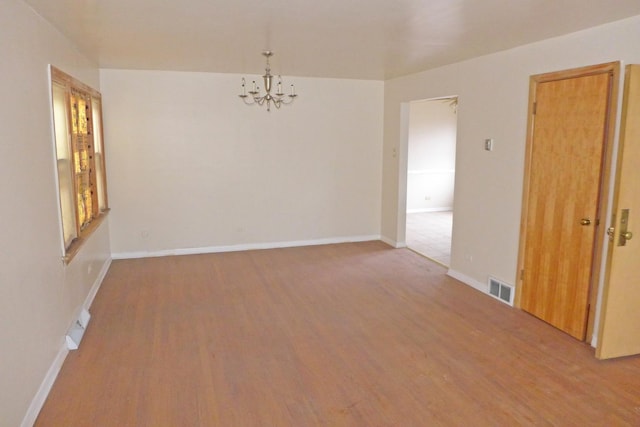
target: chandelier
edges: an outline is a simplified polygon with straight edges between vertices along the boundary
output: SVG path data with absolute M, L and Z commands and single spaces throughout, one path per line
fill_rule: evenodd
M 261 106 L 266 103 L 267 107 L 267 111 L 270 111 L 270 107 L 272 103 L 278 110 L 283 105 L 290 104 L 298 96 L 295 92 L 295 87 L 292 83 L 290 94 L 285 95 L 282 90 L 282 78 L 278 75 L 277 89 L 277 93 L 271 94 L 273 77 L 270 67 L 269 58 L 274 55 L 272 51 L 265 51 L 261 54 L 266 57 L 266 64 L 265 73 L 263 76 L 265 91 L 265 95 L 260 95 L 260 88 L 256 84 L 255 79 L 252 83 L 252 89 L 247 92 L 245 77 L 242 78 L 241 87 L 242 93 L 238 96 L 242 98 L 245 104 L 250 105 L 257 104 Z

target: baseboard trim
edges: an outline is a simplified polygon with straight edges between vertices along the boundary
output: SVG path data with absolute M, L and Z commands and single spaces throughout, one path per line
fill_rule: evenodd
M 466 275 L 455 270 L 449 269 L 447 275 L 475 289 L 483 293 L 488 294 L 487 285 L 486 283 L 480 282 Z
M 381 235 L 380 240 L 385 243 L 394 248 L 405 248 L 407 243 L 403 242 L 399 242 Z
M 42 408 L 67 356 L 69 351 L 64 340 L 62 340 L 60 348 L 55 358 L 37 392 L 29 407 L 25 416 L 21 424 L 21 427 L 33 427 L 39 413 Z
M 452 211 L 454 207 L 437 207 L 433 208 L 425 208 L 407 209 L 406 213 L 408 214 L 417 213 L 430 213 L 443 212 Z
M 62 338 L 60 348 L 32 401 L 21 424 L 21 427 L 32 427 L 50 392 L 69 352 L 65 340 Z M 89 309 L 104 279 L 111 264 L 111 257 L 105 261 L 82 306 L 78 308 L 77 312 L 73 319 L 77 318 L 80 311 L 84 308 Z
M 82 308 L 86 308 L 88 311 L 92 304 L 107 273 L 112 262 L 112 258 L 108 258 L 104 263 L 86 298 Z
M 112 254 L 112 259 L 127 259 L 170 256 L 230 252 L 252 250 L 272 249 L 281 248 L 320 245 L 328 244 L 347 243 L 382 240 L 381 235 L 366 235 L 362 236 L 337 237 L 321 239 L 279 242 L 240 244 L 236 245 L 201 247 L 139 252 L 121 252 Z

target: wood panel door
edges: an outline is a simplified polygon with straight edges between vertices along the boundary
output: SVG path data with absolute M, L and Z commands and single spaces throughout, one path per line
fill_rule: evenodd
M 604 287 L 596 353 L 596 357 L 603 359 L 636 354 L 640 354 L 640 273 L 638 263 L 640 259 L 640 192 L 637 188 L 640 184 L 640 101 L 640 65 L 627 65 L 625 76 L 625 83 L 616 184 L 614 193 L 613 214 L 610 232 L 611 238 L 609 246 L 606 278 Z
M 610 67 L 595 67 L 532 77 L 530 126 L 528 139 L 522 224 L 521 228 L 519 305 L 523 309 L 580 340 L 585 339 L 594 266 L 599 263 L 596 248 L 602 192 L 603 168 L 608 138 L 609 122 L 613 77 Z

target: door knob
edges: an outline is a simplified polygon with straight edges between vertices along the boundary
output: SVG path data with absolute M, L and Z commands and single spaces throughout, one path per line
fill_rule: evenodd
M 622 237 L 626 240 L 631 240 L 633 236 L 632 232 L 627 231 L 627 232 L 622 233 L 621 236 Z
M 588 218 L 584 218 L 580 220 L 580 224 L 583 226 L 587 226 L 591 224 L 591 220 Z

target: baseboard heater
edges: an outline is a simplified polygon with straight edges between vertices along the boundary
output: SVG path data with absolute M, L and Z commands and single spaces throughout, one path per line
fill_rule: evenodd
M 74 350 L 78 349 L 78 347 L 83 337 L 91 316 L 89 312 L 85 309 L 82 309 L 78 318 L 71 327 L 67 333 L 66 338 L 67 348 L 70 350 Z

